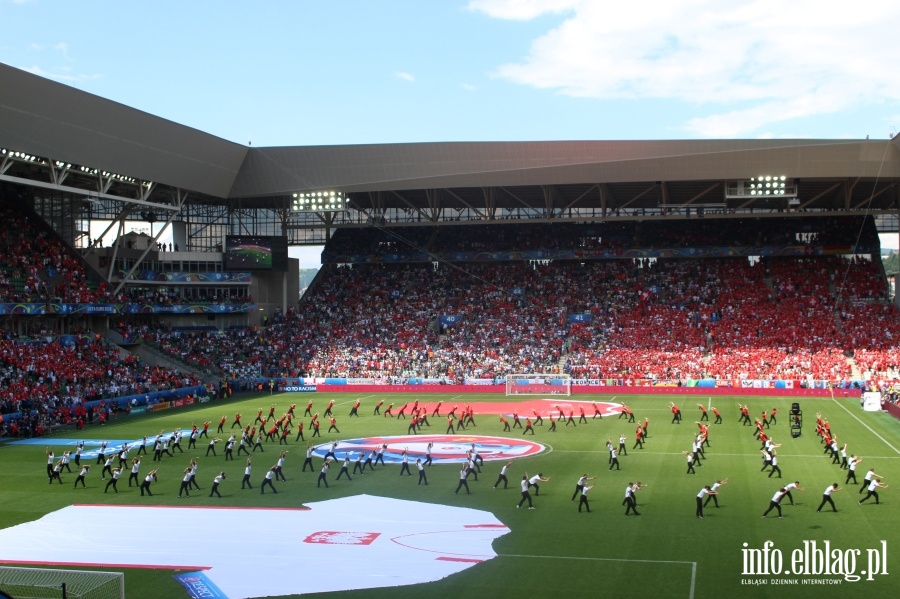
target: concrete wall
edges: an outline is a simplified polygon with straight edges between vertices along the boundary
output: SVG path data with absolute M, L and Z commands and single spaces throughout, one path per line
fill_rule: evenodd
M 299 300 L 299 259 L 289 258 L 287 272 L 283 273 L 273 272 L 254 272 L 250 292 L 256 305 L 256 311 L 250 314 L 250 325 L 261 325 L 264 317 L 273 315 L 278 307 L 285 313 L 289 307 L 296 307 Z

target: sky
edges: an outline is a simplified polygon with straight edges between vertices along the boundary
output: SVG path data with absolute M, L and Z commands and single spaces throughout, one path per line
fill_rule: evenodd
M 44 0 L 0 0 L 0 61 L 237 143 L 257 146 L 366 144 L 425 142 L 741 138 L 889 138 L 900 129 L 900 45 L 889 31 L 900 22 L 900 1 L 873 0 L 861 3 L 812 0 L 633 0 L 626 2 L 579 0 L 491 0 L 295 2 L 167 1 L 136 3 L 100 1 L 87 4 Z

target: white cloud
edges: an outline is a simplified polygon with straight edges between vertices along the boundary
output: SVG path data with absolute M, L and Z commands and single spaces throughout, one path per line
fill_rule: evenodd
M 467 9 L 484 13 L 491 17 L 510 20 L 529 20 L 547 14 L 559 14 L 565 12 L 582 3 L 581 0 L 470 0 Z
M 740 3 L 717 0 L 633 0 L 629 2 L 595 2 L 588 0 L 472 0 L 468 7 L 495 18 L 520 20 L 569 11 L 563 21 L 532 42 L 529 54 L 520 61 L 499 66 L 493 75 L 513 82 L 576 97 L 610 100 L 633 99 L 671 99 L 694 105 L 698 116 L 683 124 L 684 129 L 700 136 L 725 137 L 754 133 L 767 125 L 813 115 L 829 114 L 875 101 L 900 101 L 900 81 L 893 75 L 900 60 L 900 47 L 889 33 L 891 24 L 900 21 L 900 2 L 873 0 L 861 7 L 833 0 L 796 0 L 788 4 L 777 0 L 754 0 Z
M 815 114 L 834 112 L 848 106 L 837 93 L 833 96 L 823 93 L 815 94 L 815 98 L 807 95 L 782 100 L 768 101 L 763 100 L 749 108 L 735 110 L 724 113 L 690 119 L 685 125 L 686 129 L 704 137 L 736 137 L 769 124 L 787 121 Z
M 472 92 L 476 90 L 478 88 L 474 85 L 469 83 L 464 83 L 460 86 L 466 91 Z
M 809 134 L 803 133 L 779 133 L 777 134 L 770 131 L 759 133 L 754 137 L 757 139 L 788 139 L 792 140 L 797 139 L 809 139 L 813 138 Z M 854 136 L 847 136 L 846 139 L 860 139 L 859 135 Z M 841 137 L 839 136 L 831 136 L 834 137 Z
M 415 76 L 406 72 L 398 71 L 394 73 L 395 77 L 402 79 L 409 82 L 415 82 Z
M 59 50 L 62 54 L 63 58 L 68 61 L 72 60 L 68 53 L 68 45 L 64 42 L 59 42 L 52 47 L 56 50 Z
M 70 68 L 62 67 L 52 71 L 48 71 L 36 65 L 28 67 L 22 67 L 20 69 L 45 78 L 52 79 L 65 83 L 72 84 L 90 80 L 99 79 L 101 75 L 93 74 L 94 75 L 72 73 Z
M 62 73 L 53 73 L 46 71 L 37 65 L 29 67 L 24 67 L 21 69 L 44 78 L 53 79 L 66 82 L 73 82 L 77 79 L 73 76 Z
M 59 42 L 49 47 L 54 50 L 58 51 L 66 61 L 73 61 L 69 54 L 68 44 L 65 42 Z M 35 52 L 42 52 L 45 48 L 45 46 L 39 43 L 33 42 L 28 45 L 27 50 Z

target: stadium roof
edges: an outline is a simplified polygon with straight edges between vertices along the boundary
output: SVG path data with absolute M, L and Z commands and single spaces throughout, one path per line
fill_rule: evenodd
M 469 218 L 488 221 L 501 218 L 503 210 L 531 218 L 588 218 L 602 216 L 676 214 L 686 207 L 705 207 L 710 212 L 760 210 L 872 211 L 896 215 L 900 201 L 900 140 L 786 140 L 562 141 L 388 144 L 340 146 L 246 147 L 0 63 L 0 148 L 25 154 L 31 161 L 0 156 L 0 180 L 60 189 L 83 189 L 113 198 L 126 197 L 149 201 L 164 188 L 192 192 L 196 201 L 248 208 L 285 208 L 294 192 L 334 189 L 350 194 L 352 208 L 368 218 L 400 211 L 412 213 L 418 222 L 447 220 L 447 210 L 465 211 Z M 729 197 L 729 185 L 762 175 L 786 176 L 798 192 L 791 202 Z

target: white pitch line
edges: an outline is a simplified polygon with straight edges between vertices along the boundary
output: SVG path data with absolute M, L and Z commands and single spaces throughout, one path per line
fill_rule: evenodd
M 855 419 L 862 425 L 883 442 L 889 447 L 897 453 L 900 454 L 900 451 L 860 419 L 847 408 L 839 402 L 832 396 L 832 401 L 844 410 Z
M 345 401 L 337 403 L 336 401 L 335 406 L 341 406 L 353 403 L 358 399 L 361 400 L 370 398 L 375 396 L 371 395 L 370 396 L 366 396 L 352 399 Z
M 622 456 L 627 457 L 631 455 L 662 455 L 683 456 L 683 452 L 653 452 L 632 449 L 632 453 Z M 760 456 L 753 453 L 719 453 L 710 451 L 710 456 L 718 456 L 741 457 L 752 456 L 758 458 Z M 778 453 L 779 457 L 796 458 L 809 458 L 824 457 L 824 454 L 784 454 Z M 596 453 L 605 454 L 609 451 L 605 450 L 556 450 L 561 453 Z M 900 459 L 900 456 L 873 456 L 866 454 L 865 459 Z
M 697 562 L 672 560 L 653 560 L 637 559 L 615 558 L 586 557 L 572 556 L 558 556 L 536 555 L 510 554 L 498 554 L 499 557 L 533 558 L 538 559 L 550 559 L 573 560 L 596 561 L 627 562 L 650 563 L 693 564 Z
M 636 559 L 614 558 L 585 557 L 567 556 L 524 555 L 516 554 L 498 554 L 498 557 L 529 558 L 542 559 L 556 559 L 567 560 L 590 561 L 624 562 L 645 563 L 677 564 L 682 565 L 691 565 L 691 581 L 688 599 L 694 599 L 697 566 L 697 562 L 670 560 L 654 560 Z
M 695 587 L 696 576 L 697 566 L 697 562 L 692 562 L 691 582 L 689 594 L 689 599 L 693 599 L 694 595 Z

